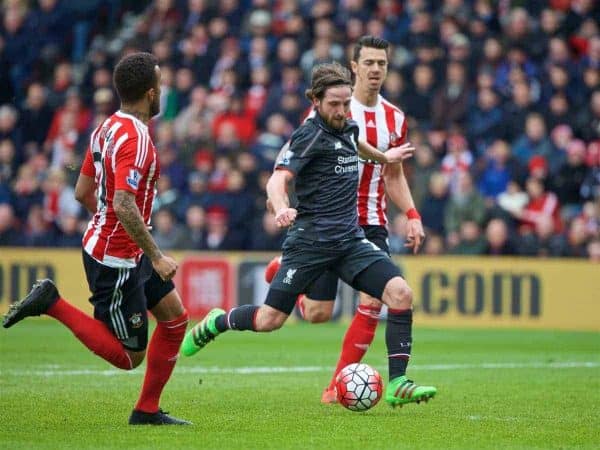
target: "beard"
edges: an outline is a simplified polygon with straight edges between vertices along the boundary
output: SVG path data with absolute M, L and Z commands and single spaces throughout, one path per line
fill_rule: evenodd
M 337 119 L 333 117 L 330 117 L 325 120 L 328 126 L 329 126 L 334 129 L 340 130 L 344 128 L 346 122 L 346 118 L 344 117 Z
M 150 106 L 150 118 L 151 118 L 159 114 L 160 110 L 160 102 L 159 98 L 155 98 L 155 101 L 152 102 Z

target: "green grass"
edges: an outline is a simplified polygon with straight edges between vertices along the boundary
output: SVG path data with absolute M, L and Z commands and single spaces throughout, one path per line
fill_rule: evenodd
M 53 449 L 124 448 L 280 449 L 341 448 L 376 449 L 401 448 L 600 448 L 600 334 L 504 330 L 452 330 L 416 329 L 410 376 L 418 382 L 437 385 L 439 394 L 432 402 L 393 410 L 382 402 L 366 413 L 354 413 L 336 405 L 321 405 L 318 400 L 335 361 L 345 325 L 290 324 L 274 334 L 227 333 L 192 358 L 181 358 L 161 401 L 164 409 L 194 422 L 193 427 L 130 427 L 125 423 L 138 393 L 143 373 L 142 367 L 130 373 L 117 371 L 85 350 L 64 327 L 50 320 L 29 319 L 9 330 L 0 330 L 0 449 L 43 448 Z M 383 326 L 365 360 L 387 375 Z M 297 372 L 261 373 L 233 369 L 254 368 L 291 368 Z

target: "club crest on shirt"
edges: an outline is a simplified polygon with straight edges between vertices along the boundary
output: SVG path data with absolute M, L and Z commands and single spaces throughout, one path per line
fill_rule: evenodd
M 130 322 L 133 328 L 140 328 L 143 324 L 142 317 L 141 313 L 134 313 L 129 319 Z
M 393 147 L 400 145 L 400 138 L 395 132 L 391 132 L 389 136 L 389 138 L 390 146 Z
M 140 173 L 135 169 L 130 169 L 129 174 L 126 179 L 127 184 L 132 188 L 137 190 L 139 185 L 139 181 L 141 177 Z
M 287 165 L 289 165 L 290 161 L 290 159 L 294 156 L 294 152 L 290 150 L 287 150 L 283 156 L 283 157 L 280 162 L 280 164 Z

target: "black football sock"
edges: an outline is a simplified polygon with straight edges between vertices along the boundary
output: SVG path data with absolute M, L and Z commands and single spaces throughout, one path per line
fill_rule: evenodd
M 410 358 L 412 343 L 412 310 L 400 310 L 388 309 L 386 332 L 386 344 L 388 352 L 389 370 L 389 379 L 392 380 L 398 377 L 405 375 L 407 366 Z
M 259 307 L 254 305 L 243 305 L 232 309 L 227 313 L 218 317 L 215 322 L 216 329 L 223 332 L 229 329 L 238 330 L 250 330 L 255 331 L 254 318 Z

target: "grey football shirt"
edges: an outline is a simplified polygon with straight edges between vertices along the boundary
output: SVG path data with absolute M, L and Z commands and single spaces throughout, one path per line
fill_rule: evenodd
M 292 135 L 288 150 L 280 156 L 275 169 L 285 169 L 294 173 L 298 215 L 294 224 L 288 232 L 304 239 L 327 242 L 365 236 L 362 228 L 358 225 L 357 208 L 358 166 L 358 153 L 357 149 L 358 125 L 349 118 L 342 130 L 336 130 L 328 126 L 317 113 L 299 127 Z

